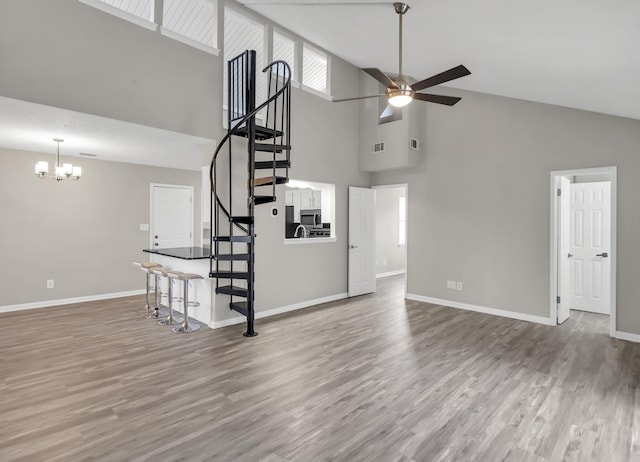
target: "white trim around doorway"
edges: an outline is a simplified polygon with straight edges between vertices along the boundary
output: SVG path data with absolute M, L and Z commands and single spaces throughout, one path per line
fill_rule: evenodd
M 381 185 L 371 186 L 371 189 L 383 189 L 404 188 L 405 192 L 405 223 L 406 221 L 405 230 L 405 242 L 404 249 L 405 253 L 404 260 L 405 264 L 404 271 L 400 270 L 405 273 L 404 282 L 404 292 L 405 298 L 407 298 L 408 292 L 408 252 L 409 242 L 408 233 L 410 220 L 409 211 L 409 190 L 407 182 L 402 184 L 397 184 Z M 392 274 L 383 274 L 386 276 L 390 276 Z M 400 271 L 398 274 L 402 274 Z
M 617 276 L 616 272 L 617 266 L 617 166 L 603 167 L 556 171 L 550 172 L 550 301 L 550 325 L 557 325 L 558 266 L 558 254 L 559 250 L 558 241 L 558 204 L 556 191 L 559 186 L 559 178 L 567 176 L 599 175 L 604 174 L 609 175 L 611 183 L 611 249 L 610 294 L 610 337 L 630 340 L 629 334 L 616 331 L 616 284 Z

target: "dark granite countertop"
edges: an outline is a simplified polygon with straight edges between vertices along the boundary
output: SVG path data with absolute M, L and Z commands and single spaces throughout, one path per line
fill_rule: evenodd
M 144 252 L 166 256 L 187 260 L 204 259 L 210 259 L 210 248 L 194 247 L 182 247 L 180 248 L 169 248 L 147 249 L 143 249 Z

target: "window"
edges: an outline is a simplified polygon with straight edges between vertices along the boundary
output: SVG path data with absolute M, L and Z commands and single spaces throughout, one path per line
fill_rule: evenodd
M 335 185 L 331 184 L 290 179 L 285 188 L 285 227 L 284 232 L 285 244 L 307 244 L 333 242 L 336 240 L 335 219 Z
M 204 51 L 209 51 L 217 46 L 216 34 L 217 14 L 217 4 L 216 0 L 164 0 L 163 5 L 163 23 L 162 30 L 163 34 L 175 39 L 200 48 L 200 44 L 208 48 Z
M 292 75 L 292 80 L 296 80 L 295 48 L 295 42 L 289 38 L 275 31 L 273 32 L 273 61 L 278 60 L 282 60 L 288 63 L 291 69 Z
M 311 47 L 305 43 L 303 46 L 303 59 L 302 80 L 302 84 L 314 90 L 324 93 L 328 93 L 328 78 L 328 60 L 327 55 Z
M 406 197 L 400 197 L 399 200 L 399 240 L 398 242 L 399 246 L 404 246 L 406 243 Z
M 247 50 L 256 50 L 256 77 L 257 81 L 256 92 L 256 104 L 260 104 L 266 100 L 266 80 L 261 72 L 265 65 L 264 54 L 264 25 L 255 22 L 243 15 L 226 6 L 225 10 L 224 27 L 224 59 L 225 63 Z M 224 69 L 224 105 L 227 106 L 227 68 L 225 64 Z
M 154 23 L 154 0 L 80 0 L 80 2 L 101 10 L 141 26 L 155 31 L 158 27 Z

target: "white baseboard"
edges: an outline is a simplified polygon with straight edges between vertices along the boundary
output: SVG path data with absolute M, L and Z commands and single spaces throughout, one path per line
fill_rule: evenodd
M 623 340 L 625 340 L 633 342 L 640 343 L 640 335 L 638 334 L 629 333 L 625 332 L 617 331 L 615 333 L 615 338 Z
M 511 311 L 494 308 L 486 307 L 453 301 L 428 297 L 409 293 L 405 295 L 407 299 L 429 303 L 454 308 L 477 312 L 520 320 L 547 325 L 556 325 L 550 322 L 550 318 Z
M 125 297 L 146 294 L 145 288 L 140 290 L 137 290 L 104 294 L 53 300 L 12 305 L 0 306 L 0 313 L 17 311 L 49 307 L 94 301 Z
M 341 293 L 325 297 L 309 300 L 286 306 L 274 308 L 268 310 L 255 312 L 255 319 L 260 319 L 288 312 L 310 307 L 343 299 L 348 297 L 348 293 Z M 232 318 L 220 321 L 212 321 L 209 325 L 210 328 L 215 329 L 237 324 L 245 322 L 245 316 L 237 316 Z
M 404 268 L 400 270 L 393 271 L 382 273 L 380 273 L 376 274 L 376 278 L 380 278 L 398 275 L 406 273 L 405 272 Z

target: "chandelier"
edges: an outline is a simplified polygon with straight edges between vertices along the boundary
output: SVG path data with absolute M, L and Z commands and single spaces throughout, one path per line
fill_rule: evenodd
M 49 175 L 49 167 L 47 161 L 40 161 L 35 164 L 35 174 L 40 178 L 53 179 L 57 181 L 61 181 L 66 179 L 77 180 L 81 177 L 81 166 L 74 166 L 69 163 L 60 164 L 60 143 L 64 141 L 63 139 L 57 138 L 52 139 L 57 143 L 56 161 L 53 175 Z

